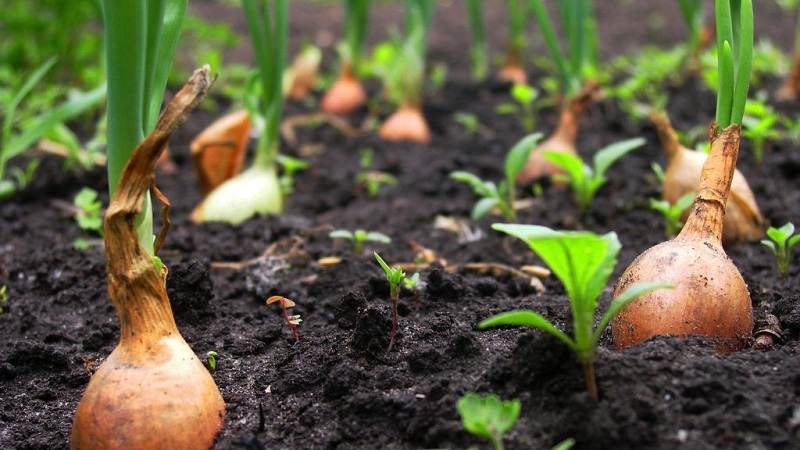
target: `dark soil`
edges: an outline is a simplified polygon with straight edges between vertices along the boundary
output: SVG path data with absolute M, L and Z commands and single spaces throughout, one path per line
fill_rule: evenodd
M 389 144 L 372 135 L 348 139 L 330 125 L 302 128 L 298 145 L 284 145 L 285 153 L 307 157 L 313 167 L 295 177 L 297 185 L 284 215 L 250 220 L 241 226 L 190 223 L 186 217 L 198 200 L 188 156 L 188 140 L 218 115 L 200 111 L 170 146 L 179 172 L 158 177 L 158 184 L 171 201 L 173 227 L 160 256 L 170 268 L 168 289 L 181 333 L 202 360 L 210 349 L 220 353 L 215 377 L 227 405 L 226 423 L 215 449 L 463 448 L 482 443 L 463 430 L 454 403 L 469 390 L 522 400 L 522 416 L 505 441 L 509 449 L 546 449 L 566 438 L 575 438 L 577 449 L 795 449 L 800 448 L 800 310 L 797 257 L 786 284 L 781 284 L 768 251 L 757 242 L 726 249 L 747 281 L 757 316 L 776 314 L 785 330 L 786 342 L 767 351 L 751 349 L 720 356 L 704 338 L 656 338 L 622 352 L 614 349 L 607 331 L 595 360 L 601 400 L 594 405 L 586 391 L 580 366 L 565 345 L 541 332 L 522 329 L 476 330 L 476 323 L 496 313 L 517 308 L 535 309 L 564 329 L 572 326 L 564 288 L 554 279 L 543 280 L 547 293 L 538 295 L 526 280 L 503 275 L 447 272 L 437 265 L 423 270 L 419 309 L 414 309 L 410 291 L 402 295 L 396 348 L 386 353 L 391 319 L 388 287 L 371 254 L 374 249 L 392 263 L 412 260 L 411 240 L 430 248 L 450 263 L 491 262 L 513 265 L 542 264 L 525 246 L 489 230 L 497 216 L 469 224 L 481 239 L 463 243 L 451 232 L 433 228 L 436 215 L 467 218 L 475 199 L 469 188 L 447 178 L 452 170 L 467 170 L 487 178 L 500 179 L 504 153 L 523 134 L 515 118 L 495 115 L 494 106 L 509 99 L 503 88 L 489 84 L 474 86 L 466 77 L 461 54 L 465 44 L 444 32 L 461 24 L 460 2 L 442 2 L 430 53 L 453 65 L 454 81 L 425 104 L 434 139 L 429 145 Z M 74 251 L 71 241 L 83 235 L 57 202 L 70 203 L 82 185 L 105 190 L 104 170 L 78 175 L 60 171 L 59 161 L 46 157 L 34 185 L 0 206 L 0 285 L 8 285 L 8 299 L 0 322 L 0 449 L 67 449 L 72 416 L 93 370 L 117 343 L 119 324 L 107 295 L 102 248 Z M 533 205 L 522 211 L 520 221 L 558 228 L 617 232 L 623 246 L 613 281 L 640 252 L 663 240 L 663 220 L 646 205 L 660 191 L 649 170 L 651 161 L 665 162 L 651 126 L 630 121 L 612 101 L 593 103 L 582 120 L 579 148 L 584 157 L 610 142 L 643 135 L 649 144 L 620 160 L 585 220 L 581 220 L 567 192 L 549 188 L 541 199 L 522 193 Z M 748 142 L 744 142 L 738 167 L 747 175 L 765 216 L 775 225 L 800 221 L 800 157 L 790 141 L 775 141 L 759 170 L 754 167 Z M 617 55 L 614 38 L 637 44 L 674 42 L 679 32 L 660 34 L 613 12 L 642 10 L 644 2 L 633 2 L 629 10 L 615 2 L 597 2 L 601 19 L 618 17 L 603 35 L 604 52 Z M 690 79 L 682 90 L 673 89 L 669 108 L 678 129 L 709 124 L 713 113 L 713 94 Z M 360 148 L 375 149 L 375 168 L 393 174 L 400 181 L 371 198 L 355 182 Z M 378 230 L 393 237 L 392 245 L 372 245 L 360 255 L 326 237 L 331 228 Z M 269 294 L 294 298 L 303 321 L 297 345 L 279 310 L 263 302 Z M 458 110 L 476 113 L 491 133 L 469 137 L 451 116 Z M 310 6 L 299 6 L 292 29 L 308 29 L 320 19 Z M 538 128 L 550 132 L 558 115 L 555 109 L 544 110 Z M 392 7 L 381 5 L 376 26 L 394 19 Z M 334 254 L 344 259 L 334 267 L 320 266 L 317 259 Z M 239 270 L 216 264 L 256 259 Z M 613 285 L 601 296 L 600 311 L 608 307 Z M 771 79 L 760 88 L 774 90 L 780 80 Z M 772 6 L 763 15 L 783 22 Z M 309 110 L 290 104 L 287 115 Z M 494 23 L 503 16 L 493 9 Z

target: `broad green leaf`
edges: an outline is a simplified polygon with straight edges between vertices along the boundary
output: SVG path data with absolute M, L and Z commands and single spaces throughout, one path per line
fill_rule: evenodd
M 505 173 L 507 179 L 512 178 L 512 179 L 520 172 L 527 162 L 531 153 L 538 142 L 542 137 L 542 133 L 534 133 L 522 138 L 509 152 L 505 161 Z
M 476 203 L 472 210 L 471 217 L 473 220 L 477 220 L 481 218 L 486 215 L 489 211 L 499 203 L 499 199 L 495 197 L 486 197 L 488 198 L 483 198 Z
M 570 154 L 561 152 L 549 151 L 544 151 L 542 156 L 567 172 L 569 176 L 573 181 L 573 184 L 580 183 L 584 178 L 584 165 L 582 160 L 577 156 Z
M 618 142 L 609 145 L 598 151 L 594 156 L 594 170 L 597 177 L 603 177 L 608 168 L 617 160 L 626 154 L 634 150 L 643 146 L 646 142 L 644 138 L 639 137 Z
M 543 330 L 549 333 L 563 342 L 575 351 L 576 343 L 572 338 L 557 328 L 541 315 L 531 311 L 525 310 L 518 310 L 499 314 L 484 320 L 478 324 L 478 329 L 484 329 L 490 327 L 509 325 L 516 326 L 526 326 Z

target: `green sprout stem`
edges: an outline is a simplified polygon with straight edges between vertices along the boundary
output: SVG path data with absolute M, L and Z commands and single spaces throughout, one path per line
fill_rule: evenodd
M 475 80 L 484 80 L 488 74 L 489 59 L 488 54 L 488 47 L 485 34 L 485 29 L 481 5 L 481 0 L 465 0 L 467 12 L 471 33 L 471 39 L 470 56 L 472 67 L 472 75 Z
M 718 83 L 716 121 L 719 129 L 723 129 L 734 123 L 741 125 L 747 100 L 753 56 L 753 40 L 754 26 L 752 0 L 715 0 L 716 21 L 718 45 L 718 65 L 719 79 Z
M 103 0 L 103 7 L 108 77 L 107 112 L 107 133 L 109 192 L 113 196 L 123 169 L 138 143 L 151 131 L 156 122 L 186 6 L 188 0 L 154 0 L 131 2 L 111 0 Z M 137 226 L 140 243 L 150 255 L 154 255 L 153 238 L 152 205 L 148 194 L 142 213 L 137 219 Z
M 398 319 L 397 303 L 399 299 L 400 290 L 405 278 L 405 273 L 401 268 L 391 267 L 376 253 L 373 253 L 376 259 L 386 275 L 387 280 L 390 286 L 390 298 L 392 302 L 392 327 L 390 333 L 390 341 L 387 352 L 391 352 L 395 341 Z
M 352 67 L 355 72 L 358 73 L 361 59 L 362 50 L 367 28 L 369 7 L 370 0 L 345 0 L 345 38 L 341 53 L 344 63 Z

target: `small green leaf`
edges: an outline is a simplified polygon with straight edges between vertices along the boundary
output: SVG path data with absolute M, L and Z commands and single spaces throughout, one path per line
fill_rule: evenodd
M 626 154 L 634 150 L 643 146 L 646 142 L 644 138 L 639 137 L 618 142 L 608 145 L 597 152 L 594 156 L 594 170 L 598 177 L 602 177 L 611 165 L 620 158 Z
M 472 220 L 478 220 L 483 217 L 494 207 L 499 203 L 499 199 L 490 197 L 488 198 L 484 198 L 478 201 L 473 208 L 471 215 Z
M 576 344 L 573 339 L 563 332 L 557 329 L 554 325 L 541 315 L 531 311 L 525 310 L 518 310 L 499 314 L 484 320 L 478 324 L 478 328 L 481 329 L 492 327 L 509 325 L 514 326 L 526 326 L 543 330 L 549 333 L 563 342 L 574 350 L 576 348 Z
M 365 235 L 365 240 L 372 242 L 378 242 L 387 244 L 392 242 L 390 237 L 382 233 L 378 232 L 370 231 Z
M 538 142 L 542 137 L 542 133 L 534 133 L 522 138 L 509 152 L 505 161 L 505 168 L 506 178 L 514 178 L 523 168 L 527 162 L 531 153 Z

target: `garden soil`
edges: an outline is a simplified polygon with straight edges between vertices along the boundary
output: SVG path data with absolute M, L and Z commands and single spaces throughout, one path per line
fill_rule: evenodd
M 494 107 L 509 100 L 506 86 L 470 82 L 466 64 L 466 37 L 461 2 L 441 1 L 431 38 L 431 59 L 449 65 L 452 82 L 426 99 L 425 111 L 434 135 L 429 145 L 382 142 L 371 132 L 353 138 L 325 123 L 297 127 L 297 142 L 284 142 L 283 152 L 308 159 L 312 167 L 295 175 L 296 186 L 283 215 L 249 220 L 240 226 L 189 223 L 188 214 L 200 199 L 193 177 L 187 142 L 221 112 L 199 111 L 171 142 L 176 174 L 159 173 L 156 182 L 172 203 L 172 227 L 160 256 L 169 267 L 168 290 L 180 331 L 201 360 L 212 349 L 219 354 L 214 376 L 227 406 L 227 418 L 215 449 L 357 449 L 488 448 L 488 444 L 464 431 L 454 404 L 468 391 L 521 399 L 521 418 L 505 440 L 508 449 L 546 449 L 570 437 L 579 449 L 800 449 L 800 272 L 797 257 L 784 285 L 777 276 L 771 254 L 758 242 L 726 248 L 748 284 L 756 316 L 776 315 L 786 340 L 766 351 L 751 348 L 721 356 L 703 338 L 658 337 L 624 351 L 615 350 L 606 329 L 595 361 L 600 398 L 595 404 L 587 394 L 579 362 L 563 344 L 542 332 L 517 327 L 477 331 L 477 322 L 499 312 L 521 308 L 536 310 L 566 331 L 572 326 L 565 290 L 554 277 L 542 280 L 546 293 L 539 293 L 530 280 L 507 271 L 466 271 L 468 262 L 513 266 L 543 263 L 521 243 L 490 230 L 498 215 L 473 222 L 466 220 L 476 199 L 468 187 L 447 178 L 453 170 L 466 170 L 488 179 L 501 179 L 504 153 L 524 134 L 515 117 L 497 115 Z M 8 285 L 8 300 L 0 317 L 0 449 L 67 449 L 72 416 L 92 373 L 117 344 L 119 323 L 106 291 L 105 261 L 101 246 L 78 252 L 71 243 L 83 235 L 70 216 L 69 204 L 82 186 L 106 190 L 104 169 L 78 174 L 62 171 L 60 161 L 46 156 L 33 185 L 0 206 L 0 285 Z M 650 124 L 631 121 L 611 100 L 593 102 L 582 119 L 578 150 L 586 158 L 603 145 L 641 135 L 648 144 L 617 162 L 587 217 L 581 218 L 567 191 L 547 187 L 539 198 L 524 190 L 520 222 L 617 234 L 623 246 L 611 284 L 601 293 L 600 312 L 609 305 L 614 281 L 638 254 L 664 239 L 662 218 L 648 207 L 648 199 L 661 194 L 649 164 L 666 161 Z M 744 142 L 738 167 L 748 177 L 764 214 L 774 225 L 800 221 L 800 154 L 789 140 L 769 144 L 764 163 L 756 169 L 748 142 Z M 673 45 L 683 34 L 681 26 L 654 27 L 657 21 L 679 24 L 676 11 L 665 17 L 652 16 L 650 2 L 601 2 L 597 4 L 603 55 L 614 56 L 645 44 Z M 442 261 L 420 269 L 422 283 L 416 308 L 410 290 L 401 295 L 397 340 L 392 352 L 386 352 L 392 312 L 387 283 L 371 252 L 377 251 L 390 263 L 413 261 L 412 241 L 433 250 Z M 715 98 L 698 80 L 686 79 L 680 87 L 670 86 L 669 111 L 678 130 L 709 126 Z M 292 35 L 338 36 L 339 14 L 336 5 L 293 4 Z M 374 169 L 395 175 L 398 184 L 384 187 L 373 199 L 355 182 L 361 149 L 374 149 Z M 362 254 L 326 236 L 332 228 L 377 230 L 392 237 L 391 245 L 370 244 Z M 758 2 L 758 28 L 788 48 L 793 20 Z M 264 304 L 270 294 L 292 298 L 303 320 L 297 344 L 276 306 Z M 501 2 L 492 2 L 488 15 L 493 42 L 499 45 L 503 35 Z M 399 6 L 377 6 L 373 31 L 398 22 Z M 198 12 L 240 23 L 236 9 L 198 2 Z M 476 113 L 482 128 L 473 136 L 452 119 L 455 112 Z M 545 107 L 537 119 L 540 131 L 552 131 L 558 110 Z M 438 216 L 465 220 L 460 235 L 436 225 Z M 313 113 L 314 106 L 289 104 L 286 116 Z M 765 79 L 755 90 L 773 91 L 781 80 Z M 325 266 L 317 260 L 335 254 L 341 263 Z M 364 113 L 351 119 L 355 127 L 369 119 Z M 797 114 L 796 105 L 777 105 L 782 111 Z M 668 12 L 673 2 L 660 1 Z

